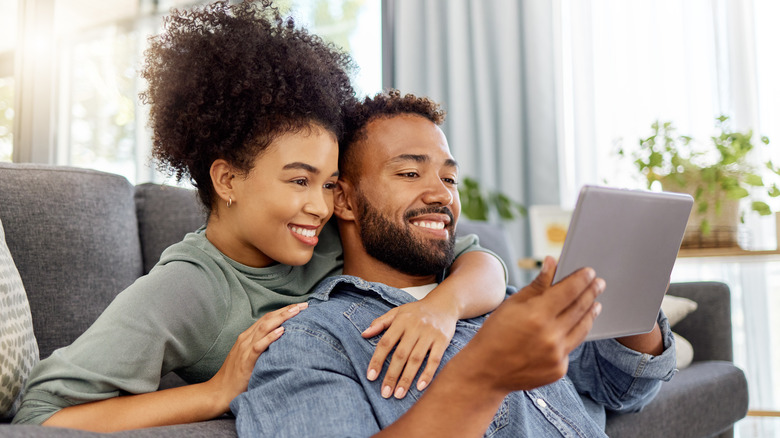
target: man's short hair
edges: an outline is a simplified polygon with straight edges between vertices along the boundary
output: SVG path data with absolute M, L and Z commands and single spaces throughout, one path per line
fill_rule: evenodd
M 339 168 L 342 176 L 346 176 L 350 173 L 350 169 L 357 169 L 357 158 L 353 146 L 366 138 L 365 128 L 368 123 L 377 118 L 388 118 L 403 114 L 417 115 L 426 118 L 438 126 L 444 122 L 446 113 L 438 103 L 426 97 L 419 97 L 412 94 L 401 95 L 400 90 L 391 89 L 387 91 L 379 93 L 372 97 L 366 97 L 362 102 L 358 102 L 352 107 L 346 109 L 345 124 L 345 133 L 339 144 Z

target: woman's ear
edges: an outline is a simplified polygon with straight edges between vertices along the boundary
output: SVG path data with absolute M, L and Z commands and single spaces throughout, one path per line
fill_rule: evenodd
M 225 203 L 231 203 L 235 201 L 235 197 L 233 184 L 233 180 L 235 177 L 235 171 L 231 165 L 224 159 L 217 159 L 212 164 L 210 168 L 210 176 L 216 195 Z
M 353 204 L 354 206 L 353 199 L 354 187 L 347 181 L 339 179 L 334 192 L 334 213 L 340 220 L 354 221 L 355 219 Z

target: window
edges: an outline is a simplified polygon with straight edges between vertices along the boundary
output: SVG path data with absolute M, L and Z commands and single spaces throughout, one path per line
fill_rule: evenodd
M 56 64 L 50 68 L 53 90 L 49 94 L 20 96 L 26 102 L 30 98 L 36 109 L 31 113 L 22 115 L 30 133 L 39 136 L 20 147 L 32 148 L 21 161 L 36 161 L 91 168 L 121 174 L 134 183 L 163 180 L 150 162 L 150 134 L 147 127 L 146 107 L 138 101 L 138 94 L 145 86 L 138 74 L 143 61 L 143 54 L 148 36 L 159 32 L 161 17 L 173 7 L 186 7 L 194 2 L 185 0 L 116 0 L 109 2 L 96 2 L 84 0 L 52 0 L 53 7 L 24 12 L 33 15 L 24 22 L 49 30 L 52 41 L 49 53 Z M 283 12 L 292 14 L 300 24 L 349 51 L 361 69 L 353 82 L 361 94 L 373 94 L 381 89 L 381 0 L 278 0 L 277 4 Z M 5 139 L 4 103 L 8 92 L 13 103 L 13 67 L 8 77 L 3 76 L 4 70 L 0 69 L 0 159 L 10 160 L 11 145 Z M 17 15 L 7 13 L 9 0 L 0 0 L 4 17 Z M 23 34 L 36 38 L 42 37 L 28 29 L 23 29 Z M 9 27 L 0 20 L 0 38 Z M 51 114 L 50 120 L 41 121 L 40 114 Z M 4 51 L 4 41 L 0 41 L 0 57 Z M 47 148 L 41 138 L 52 141 Z M 40 25 L 48 20 L 53 26 Z M 10 117 L 15 116 L 11 106 Z
M 13 149 L 13 128 L 15 115 L 14 108 L 14 62 L 16 35 L 17 0 L 0 0 L 0 8 L 3 12 L 0 16 L 0 161 L 11 161 Z

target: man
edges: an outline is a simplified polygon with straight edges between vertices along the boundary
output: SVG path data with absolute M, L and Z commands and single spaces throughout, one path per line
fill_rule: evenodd
M 605 286 L 591 269 L 583 269 L 551 287 L 555 262 L 548 257 L 537 280 L 505 301 L 491 316 L 460 321 L 441 362 L 445 364 L 428 388 L 407 388 L 395 397 L 382 396 L 381 379 L 370 379 L 364 374 L 379 338 L 364 339 L 361 334 L 377 316 L 396 306 L 415 300 L 433 287 L 453 258 L 453 239 L 460 208 L 457 191 L 458 169 L 439 126 L 444 115 L 433 101 L 393 92 L 365 100 L 349 118 L 349 137 L 343 142 L 340 159 L 341 176 L 334 203 L 344 249 L 344 275 L 327 279 L 317 289 L 307 311 L 285 324 L 285 333 L 258 361 L 247 391 L 231 403 L 240 436 L 368 436 L 373 434 L 400 436 L 603 436 L 604 410 L 633 411 L 650 401 L 663 381 L 672 377 L 675 363 L 673 339 L 664 316 L 649 334 L 581 344 L 600 308 L 594 300 Z

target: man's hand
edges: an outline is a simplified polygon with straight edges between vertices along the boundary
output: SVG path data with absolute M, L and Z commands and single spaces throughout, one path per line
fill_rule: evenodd
M 463 368 L 471 368 L 475 374 L 473 382 L 480 382 L 503 393 L 519 390 L 527 390 L 550 384 L 565 376 L 568 369 L 568 354 L 584 340 L 601 308 L 594 299 L 604 291 L 605 283 L 591 268 L 581 269 L 555 285 L 551 284 L 556 265 L 555 260 L 547 256 L 539 275 L 531 284 L 506 300 L 487 320 L 482 328 L 463 351 L 471 350 L 466 356 L 473 365 Z
M 362 334 L 364 338 L 373 337 L 386 330 L 370 361 L 367 376 L 369 380 L 375 380 L 381 372 L 384 362 L 391 350 L 396 347 L 382 384 L 382 396 L 388 398 L 393 395 L 399 399 L 405 396 L 424 359 L 428 356 L 427 364 L 417 382 L 417 390 L 423 390 L 433 378 L 444 353 L 454 335 L 457 319 L 453 312 L 447 312 L 422 300 L 396 307 L 372 322 L 371 326 Z

